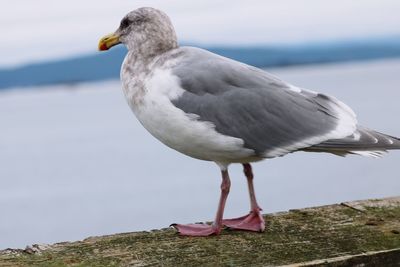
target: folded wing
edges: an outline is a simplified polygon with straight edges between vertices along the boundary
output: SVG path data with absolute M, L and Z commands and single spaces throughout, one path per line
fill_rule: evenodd
M 283 155 L 290 152 L 320 144 L 332 139 L 341 139 L 351 135 L 356 131 L 357 123 L 354 113 L 350 108 L 335 98 L 294 87 L 259 69 L 222 57 L 200 49 L 187 47 L 183 49 L 184 53 L 179 62 L 173 70 L 173 74 L 178 77 L 184 90 L 183 94 L 172 101 L 175 106 L 192 115 L 191 117 L 199 120 L 211 122 L 219 133 L 240 138 L 244 141 L 246 147 L 254 150 L 258 156 L 267 157 L 274 157 Z

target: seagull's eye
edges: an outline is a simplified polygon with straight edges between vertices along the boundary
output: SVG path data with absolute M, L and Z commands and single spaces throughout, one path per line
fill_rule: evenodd
M 131 22 L 128 18 L 124 18 L 121 22 L 120 27 L 120 29 L 124 29 L 128 27 L 129 26 Z

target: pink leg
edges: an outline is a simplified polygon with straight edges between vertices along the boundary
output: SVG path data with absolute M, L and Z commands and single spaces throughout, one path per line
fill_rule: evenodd
M 188 236 L 201 236 L 218 235 L 221 231 L 223 225 L 222 221 L 226 200 L 229 193 L 230 187 L 230 180 L 229 175 L 227 170 L 221 171 L 222 175 L 221 192 L 220 199 L 217 212 L 216 217 L 212 225 L 204 224 L 190 224 L 186 225 L 178 224 L 171 225 L 176 228 L 181 235 Z
M 248 163 L 243 164 L 244 170 L 245 175 L 247 179 L 250 198 L 251 206 L 251 210 L 249 214 L 238 218 L 230 219 L 223 220 L 223 224 L 228 227 L 234 229 L 246 230 L 259 232 L 263 232 L 265 229 L 265 222 L 263 217 L 260 212 L 262 209 L 258 205 L 256 200 L 253 182 L 253 175 L 251 165 Z

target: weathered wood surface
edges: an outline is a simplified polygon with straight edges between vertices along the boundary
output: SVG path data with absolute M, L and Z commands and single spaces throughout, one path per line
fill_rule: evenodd
M 50 245 L 32 245 L 23 250 L 11 249 L 0 251 L 0 266 L 164 266 L 277 266 L 281 265 L 302 266 L 400 266 L 400 197 L 353 202 L 265 215 L 268 226 L 264 233 L 254 233 L 224 230 L 221 235 L 205 238 L 179 237 L 173 229 L 166 229 L 143 232 L 128 233 L 97 237 L 91 237 L 79 242 L 67 242 Z

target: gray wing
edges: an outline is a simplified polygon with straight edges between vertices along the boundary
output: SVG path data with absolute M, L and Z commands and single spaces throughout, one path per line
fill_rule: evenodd
M 356 127 L 356 121 L 354 113 L 346 106 L 334 98 L 321 94 L 295 88 L 259 69 L 222 57 L 200 49 L 186 47 L 182 49 L 184 52 L 179 62 L 171 71 L 180 78 L 181 85 L 185 91 L 180 97 L 172 101 L 175 106 L 187 113 L 196 114 L 199 120 L 212 122 L 219 133 L 243 139 L 246 147 L 252 149 L 260 156 L 267 157 L 274 157 L 317 144 L 330 139 L 339 139 L 352 134 Z

